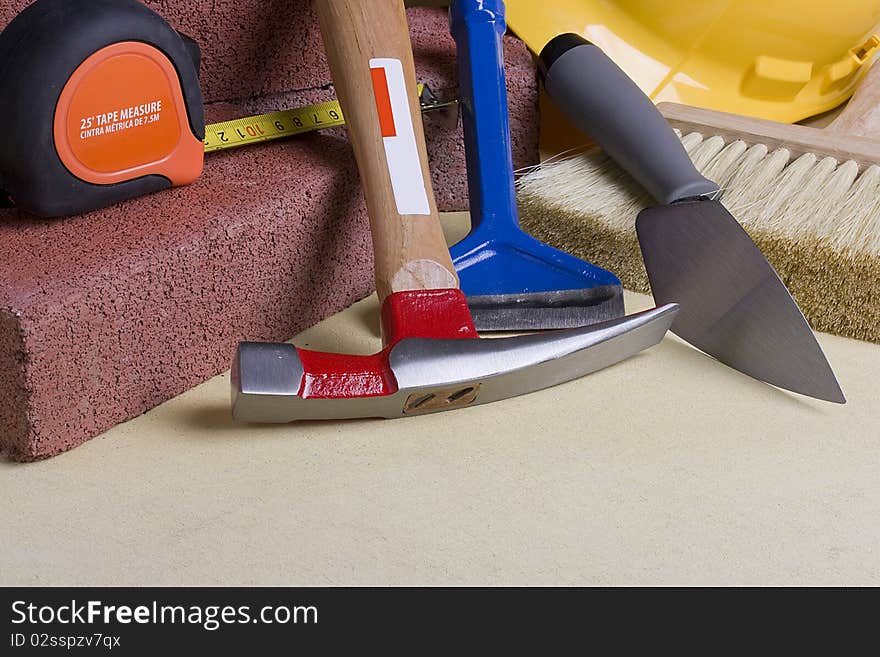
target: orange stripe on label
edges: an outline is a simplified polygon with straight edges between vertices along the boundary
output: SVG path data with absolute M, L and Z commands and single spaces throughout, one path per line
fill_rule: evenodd
M 371 68 L 371 73 L 373 86 L 379 118 L 380 125 L 383 138 L 393 137 L 397 136 L 388 82 L 384 68 Z

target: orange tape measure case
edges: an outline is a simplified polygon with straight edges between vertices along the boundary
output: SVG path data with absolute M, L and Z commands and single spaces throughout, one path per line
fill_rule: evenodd
M 163 189 L 192 182 L 201 174 L 204 156 L 205 123 L 198 73 L 200 55 L 197 43 L 173 30 L 162 18 L 136 0 L 39 0 L 20 13 L 0 35 L 0 125 L 11 131 L 0 143 L 0 185 L 17 207 L 47 218 L 85 212 Z

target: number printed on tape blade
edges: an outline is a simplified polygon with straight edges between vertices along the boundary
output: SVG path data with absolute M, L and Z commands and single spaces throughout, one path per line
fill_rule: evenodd
M 205 141 L 205 152 L 212 152 L 259 142 L 272 140 L 344 125 L 345 123 L 338 101 L 330 101 L 316 105 L 295 109 L 275 112 L 257 116 L 243 118 L 206 126 Z
M 205 126 L 205 153 L 215 152 L 234 148 L 298 135 L 345 125 L 345 120 L 339 102 L 334 100 L 319 104 L 236 119 Z M 418 88 L 420 97 L 424 95 L 422 107 L 423 111 L 441 109 L 455 102 L 439 102 L 424 84 L 419 84 Z
M 401 215 L 430 215 L 430 209 L 425 182 L 420 161 L 409 104 L 402 64 L 398 59 L 379 58 L 370 60 L 371 74 L 388 167 L 398 212 Z

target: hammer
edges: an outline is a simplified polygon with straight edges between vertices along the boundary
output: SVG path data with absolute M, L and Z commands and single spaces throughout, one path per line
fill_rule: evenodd
M 384 349 L 371 356 L 320 353 L 284 343 L 240 343 L 232 370 L 233 415 L 237 420 L 251 422 L 288 422 L 296 420 L 410 416 L 483 404 L 546 388 L 609 366 L 659 342 L 670 327 L 679 306 L 674 304 L 583 328 L 493 339 L 479 339 L 444 239 L 432 190 L 403 0 L 315 0 L 330 67 L 344 113 L 364 189 L 371 226 Z

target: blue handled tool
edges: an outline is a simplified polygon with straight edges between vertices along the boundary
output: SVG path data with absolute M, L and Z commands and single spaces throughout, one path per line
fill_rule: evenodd
M 539 330 L 582 326 L 624 316 L 624 306 L 621 282 L 613 274 L 541 242 L 520 230 L 516 203 L 502 38 L 506 30 L 504 3 L 500 0 L 453 0 L 450 11 L 451 31 L 457 45 L 459 68 L 459 95 L 464 126 L 472 227 L 471 233 L 450 250 L 478 330 Z

